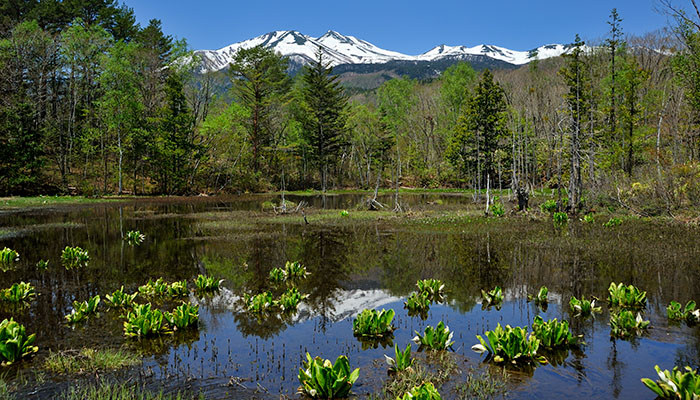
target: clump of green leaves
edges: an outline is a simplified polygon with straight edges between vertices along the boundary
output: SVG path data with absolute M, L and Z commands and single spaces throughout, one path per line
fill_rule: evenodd
M 405 350 L 401 351 L 398 346 L 398 344 L 394 345 L 395 354 L 395 358 L 390 357 L 386 355 L 385 356 L 386 361 L 389 366 L 389 371 L 392 373 L 399 373 L 407 370 L 413 366 L 415 360 L 411 358 L 411 344 L 409 343 Z
M 135 300 L 138 295 L 138 293 L 129 294 L 124 292 L 124 288 L 122 285 L 121 288 L 115 291 L 111 294 L 105 295 L 105 299 L 108 306 L 112 308 L 116 308 L 129 309 L 133 307 Z
M 278 300 L 273 301 L 273 305 L 279 307 L 283 312 L 287 312 L 296 311 L 300 302 L 309 297 L 307 296 L 309 295 L 301 294 L 297 288 L 290 288 L 283 293 Z
M 175 330 L 180 330 L 195 326 L 198 324 L 199 318 L 199 307 L 187 303 L 183 303 L 171 312 L 164 313 L 164 317 L 173 328 Z
M 20 257 L 18 252 L 12 249 L 5 247 L 0 252 L 0 267 L 4 270 L 8 270 L 14 267 L 14 263 L 18 262 Z
M 580 220 L 585 223 L 594 223 L 595 221 L 595 219 L 594 214 L 590 213 L 587 214 Z
M 696 309 L 696 302 L 691 300 L 686 303 L 684 308 L 680 303 L 675 301 L 671 301 L 667 308 L 667 315 L 670 320 L 684 320 L 690 323 L 696 323 L 700 318 L 700 310 Z
M 350 214 L 349 213 L 347 210 L 343 210 L 340 212 L 340 216 L 343 217 L 349 217 Z
M 451 347 L 454 343 L 452 340 L 453 334 L 445 324 L 441 320 L 436 327 L 428 326 L 424 329 L 424 334 L 422 335 L 417 331 L 415 331 L 416 335 L 412 340 L 419 345 L 419 351 L 424 348 L 437 351 L 445 350 Z
M 603 308 L 595 306 L 595 300 L 577 299 L 576 297 L 572 297 L 569 303 L 571 311 L 577 316 L 589 316 L 594 314 L 592 313 L 601 313 Z
M 413 292 L 407 299 L 404 303 L 407 310 L 409 310 L 409 313 L 426 313 L 429 309 L 431 302 L 430 297 L 428 293 L 420 292 L 419 293 Z
M 364 309 L 353 321 L 353 333 L 355 336 L 372 337 L 381 337 L 391 335 L 394 329 L 392 323 L 395 313 L 393 309 L 379 311 L 372 309 Z
M 427 294 L 430 300 L 434 302 L 439 302 L 443 300 L 444 292 L 445 285 L 440 280 L 436 279 L 425 279 L 417 281 L 416 285 L 418 289 L 419 293 L 424 294 L 423 293 Z
M 145 239 L 145 235 L 140 232 L 141 231 L 135 230 L 137 231 L 128 231 L 125 236 L 124 239 L 130 246 L 137 246 L 141 244 Z
M 559 322 L 555 317 L 553 320 L 545 321 L 539 316 L 536 316 L 533 323 L 532 328 L 534 336 L 540 340 L 540 346 L 551 350 L 561 348 L 566 348 L 577 345 L 580 337 L 574 336 L 571 332 L 567 321 L 563 321 Z
M 441 400 L 441 396 L 437 390 L 431 382 L 425 382 L 420 385 L 413 388 L 402 396 L 398 397 L 397 400 Z
M 50 371 L 57 373 L 65 373 L 69 374 L 82 373 L 93 373 L 101 371 L 115 370 L 137 364 L 140 358 L 134 354 L 120 350 L 83 348 L 78 351 L 66 351 L 58 352 L 50 351 L 48 356 L 44 362 L 44 367 Z
M 13 363 L 38 351 L 38 347 L 33 345 L 35 338 L 35 334 L 27 335 L 25 327 L 11 318 L 9 320 L 5 319 L 0 323 L 0 360 L 2 360 L 2 365 L 8 365 Z
M 22 282 L 13 284 L 10 288 L 2 289 L 0 292 L 0 301 L 13 303 L 28 302 L 32 301 L 36 296 L 36 292 L 34 287 L 29 283 Z
M 557 203 L 554 199 L 549 199 L 540 205 L 540 209 L 541 209 L 543 213 L 549 213 L 551 214 L 557 211 L 558 208 Z
M 271 270 L 269 274 L 269 278 L 271 282 L 277 284 L 285 282 L 287 278 L 285 270 L 281 268 L 275 268 Z
M 73 268 L 87 267 L 89 260 L 89 255 L 87 251 L 79 247 L 67 247 L 62 251 L 61 262 L 64 267 L 68 270 L 75 269 Z
M 670 399 L 693 400 L 700 398 L 700 377 L 694 369 L 685 366 L 684 371 L 677 367 L 674 367 L 673 371 L 663 370 L 663 372 L 657 364 L 655 367 L 659 379 L 655 382 L 647 377 L 640 380 L 661 399 Z
M 608 228 L 621 225 L 622 224 L 622 220 L 620 218 L 612 217 L 607 222 L 602 225 L 607 228 Z
M 168 287 L 167 291 L 167 295 L 171 298 L 180 298 L 189 296 L 189 291 L 187 285 L 187 280 L 182 281 L 178 281 L 171 283 Z
M 643 291 L 632 285 L 625 286 L 623 283 L 617 284 L 613 283 L 610 284 L 608 291 L 609 292 L 608 301 L 611 306 L 629 309 L 634 309 L 645 308 L 647 301 L 647 292 Z
M 325 360 L 319 357 L 313 358 L 307 352 L 307 361 L 303 363 L 303 367 L 299 371 L 298 378 L 301 385 L 298 391 L 312 398 L 327 399 L 339 399 L 348 397 L 352 387 L 359 376 L 359 367 L 350 373 L 349 359 L 345 356 L 339 356 L 333 364 L 330 360 Z
M 36 268 L 40 271 L 45 271 L 48 269 L 49 261 L 47 260 L 39 260 L 36 265 Z
M 561 226 L 565 225 L 569 222 L 569 218 L 567 213 L 563 212 L 555 212 L 552 217 L 554 225 L 557 226 Z
M 223 280 L 218 280 L 213 277 L 204 276 L 204 275 L 199 274 L 195 280 L 195 290 L 197 293 L 204 294 L 208 293 L 210 294 L 219 292 Z
M 528 295 L 528 301 L 533 301 L 538 305 L 544 305 L 548 304 L 548 289 L 546 286 L 542 286 L 536 295 Z
M 495 288 L 489 291 L 481 290 L 481 294 L 483 306 L 488 307 L 494 306 L 498 309 L 500 309 L 504 299 L 502 288 L 500 286 L 496 286 Z
M 266 291 L 255 295 L 251 296 L 247 294 L 244 295 L 244 300 L 248 311 L 251 312 L 260 314 L 268 311 L 274 304 L 272 293 Z
M 618 312 L 610 314 L 611 336 L 614 338 L 618 338 L 623 339 L 635 337 L 641 335 L 649 326 L 651 322 L 643 320 L 641 313 L 634 314 L 634 312 L 627 310 L 622 310 Z
M 190 293 L 187 287 L 187 283 L 185 280 L 181 281 L 177 281 L 169 284 L 161 277 L 154 281 L 150 279 L 146 284 L 139 287 L 138 290 L 139 294 L 147 298 L 174 298 L 185 297 Z
M 494 217 L 501 217 L 505 215 L 505 208 L 503 204 L 499 201 L 499 197 L 495 197 L 494 202 L 491 207 L 491 211 Z
M 537 362 L 542 363 L 547 361 L 542 357 L 536 355 L 540 346 L 540 340 L 533 334 L 528 334 L 527 328 L 521 327 L 512 327 L 508 325 L 501 327 L 500 322 L 494 330 L 485 332 L 486 340 L 479 335 L 476 336 L 480 343 L 473 346 L 471 349 L 479 353 L 488 352 L 488 360 L 498 363 L 510 362 L 512 364 Z
M 287 279 L 294 280 L 303 279 L 307 277 L 309 273 L 307 272 L 306 267 L 299 262 L 286 262 L 285 267 L 285 271 Z
M 74 324 L 79 323 L 84 321 L 91 315 L 97 315 L 97 311 L 100 300 L 100 296 L 96 295 L 83 302 L 75 301 L 73 303 L 73 308 L 70 314 L 67 314 L 65 317 L 69 324 Z
M 161 310 L 153 309 L 150 303 L 145 304 L 136 304 L 132 310 L 128 311 L 124 325 L 124 334 L 128 337 L 147 337 L 170 332 L 167 326 L 165 316 Z

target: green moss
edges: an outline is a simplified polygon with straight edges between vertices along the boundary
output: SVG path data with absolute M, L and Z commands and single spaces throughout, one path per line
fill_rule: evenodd
M 74 351 L 50 352 L 44 363 L 44 367 L 48 370 L 55 373 L 75 374 L 86 373 L 93 373 L 99 371 L 115 370 L 137 364 L 139 360 L 137 356 L 125 351 L 108 349 L 100 350 L 85 348 L 78 351 Z

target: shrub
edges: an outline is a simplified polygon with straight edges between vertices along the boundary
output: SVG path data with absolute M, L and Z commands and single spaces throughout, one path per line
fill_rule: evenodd
M 611 336 L 614 338 L 620 338 L 622 339 L 629 338 L 641 335 L 649 326 L 650 322 L 643 320 L 641 313 L 634 314 L 632 311 L 626 310 L 622 310 L 618 312 L 610 314 Z
M 393 309 L 379 311 L 375 310 L 365 309 L 353 320 L 353 334 L 356 336 L 379 337 L 392 334 L 393 331 L 392 322 L 395 313 Z
M 659 378 L 656 382 L 646 378 L 640 380 L 661 399 L 672 399 L 693 400 L 700 397 L 700 376 L 694 370 L 689 367 L 685 367 L 685 373 L 676 366 L 672 371 L 664 370 L 663 372 L 657 364 L 655 369 Z
M 35 334 L 27 335 L 24 326 L 11 319 L 4 319 L 0 324 L 0 360 L 2 360 L 2 365 L 8 365 L 13 363 L 38 351 L 38 347 L 33 345 L 35 338 Z
M 522 363 L 541 362 L 546 362 L 544 358 L 536 355 L 540 345 L 540 340 L 533 334 L 528 335 L 527 328 L 519 327 L 511 327 L 507 325 L 503 328 L 499 323 L 494 331 L 485 331 L 486 340 L 479 335 L 476 336 L 480 343 L 473 346 L 471 349 L 479 353 L 488 352 L 488 360 L 498 363 L 509 362 L 513 364 Z
M 61 259 L 62 265 L 68 270 L 81 267 L 87 267 L 89 260 L 89 255 L 87 251 L 79 247 L 66 247 L 62 252 Z
M 441 320 L 436 327 L 427 326 L 424 331 L 424 335 L 421 336 L 419 332 L 415 331 L 416 335 L 413 339 L 414 342 L 419 345 L 419 351 L 425 348 L 438 351 L 450 348 L 454 342 L 452 340 L 453 334 L 445 324 Z
M 342 355 L 337 358 L 334 364 L 329 360 L 325 360 L 319 357 L 313 358 L 307 352 L 307 361 L 303 363 L 303 368 L 300 368 L 298 378 L 301 385 L 299 391 L 313 398 L 330 399 L 336 399 L 345 398 L 349 396 L 351 388 L 359 376 L 359 367 L 351 372 L 347 357 Z
M 386 355 L 385 356 L 386 361 L 389 366 L 389 371 L 393 373 L 399 373 L 407 370 L 412 367 L 415 360 L 411 358 L 411 344 L 409 343 L 404 351 L 399 350 L 398 343 L 394 345 L 395 354 L 395 358 L 390 357 Z
M 609 293 L 608 300 L 611 306 L 617 307 L 634 309 L 643 308 L 646 306 L 647 299 L 647 295 L 646 291 L 642 291 L 636 287 L 632 285 L 625 286 L 625 285 L 621 283 L 619 284 L 611 283 L 608 290 Z
M 13 284 L 10 288 L 3 289 L 0 293 L 0 301 L 15 303 L 26 302 L 33 300 L 36 296 L 36 292 L 34 287 L 29 283 L 22 282 Z

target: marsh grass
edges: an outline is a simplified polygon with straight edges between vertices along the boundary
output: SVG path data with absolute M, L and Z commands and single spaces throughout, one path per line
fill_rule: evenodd
M 471 399 L 486 400 L 504 398 L 507 392 L 506 388 L 507 374 L 504 369 L 500 374 L 493 374 L 486 372 L 478 374 L 471 372 L 468 373 L 464 382 L 456 384 L 455 391 L 459 400 L 473 400 Z
M 183 392 L 179 392 L 175 394 L 166 394 L 162 392 L 155 392 L 149 391 L 142 387 L 128 382 L 119 383 L 107 382 L 87 385 L 74 385 L 67 391 L 56 397 L 61 400 L 168 400 L 205 399 L 202 394 L 198 395 L 190 394 Z
M 394 400 L 397 396 L 401 396 L 409 391 L 414 387 L 421 385 L 424 382 L 432 382 L 438 389 L 449 380 L 455 377 L 459 372 L 459 367 L 452 354 L 447 352 L 435 352 L 416 359 L 412 367 L 402 372 L 394 374 L 384 384 L 381 391 L 372 395 L 370 398 L 375 399 L 389 399 Z
M 139 362 L 139 358 L 135 355 L 129 352 L 119 349 L 103 349 L 99 350 L 87 348 L 79 350 L 71 350 L 55 352 L 51 350 L 44 363 L 44 367 L 51 372 L 62 374 L 76 374 L 93 373 L 99 371 L 111 371 L 134 365 Z

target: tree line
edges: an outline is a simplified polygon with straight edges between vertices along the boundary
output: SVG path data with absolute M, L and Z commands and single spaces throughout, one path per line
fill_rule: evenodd
M 429 82 L 403 78 L 389 80 L 377 89 L 349 95 L 320 50 L 315 61 L 294 76 L 288 75 L 288 59 L 261 47 L 240 50 L 225 74 L 204 72 L 184 41 L 165 35 L 158 19 L 141 28 L 135 21 L 133 10 L 112 0 L 79 0 L 19 2 L 4 0 L 0 2 L 0 194 L 62 193 L 103 194 L 185 194 L 317 188 L 452 187 L 482 190 L 486 187 L 524 191 L 546 188 L 556 194 L 560 208 L 572 211 L 604 205 L 621 205 L 640 214 L 674 213 L 685 207 L 700 205 L 700 26 L 700 15 L 682 11 L 665 0 L 660 3 L 674 18 L 675 26 L 639 37 L 624 34 L 622 17 L 613 8 L 608 20 L 610 29 L 604 42 L 585 44 L 577 35 L 564 57 L 533 61 L 519 69 L 476 72 L 468 63 L 457 63 Z

